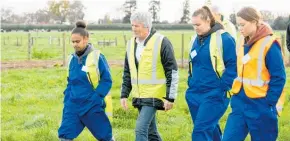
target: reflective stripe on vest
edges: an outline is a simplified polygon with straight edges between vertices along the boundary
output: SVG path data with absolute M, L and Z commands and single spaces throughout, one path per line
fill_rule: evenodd
M 242 83 L 247 84 L 254 86 L 261 87 L 265 85 L 268 85 L 269 81 L 263 81 L 261 76 L 262 74 L 262 69 L 263 63 L 262 61 L 264 57 L 263 54 L 266 47 L 266 46 L 271 39 L 271 36 L 267 36 L 263 41 L 260 48 L 258 58 L 259 62 L 258 60 L 257 75 L 257 79 L 252 79 L 242 78 L 238 76 L 235 80 L 236 80 Z
M 253 62 L 246 62 L 246 64 L 242 64 L 242 59 L 245 55 L 244 54 L 244 50 L 243 43 L 244 39 L 242 37 L 241 39 L 237 45 L 238 47 L 239 45 L 238 60 L 237 66 L 238 68 L 238 76 L 234 81 L 232 90 L 233 90 L 235 94 L 239 93 L 242 86 L 244 90 L 246 95 L 250 98 L 257 98 L 266 97 L 268 89 L 268 85 L 270 81 L 270 75 L 265 65 L 265 59 L 267 52 L 270 48 L 274 41 L 276 41 L 275 37 L 270 36 L 266 36 L 265 38 L 257 42 L 253 45 L 251 49 L 248 53 L 252 57 L 256 55 L 255 54 L 259 55 L 255 59 L 257 60 L 249 60 Z M 277 112 L 279 116 L 281 116 L 285 99 L 286 94 L 285 92 L 285 88 L 284 88 L 280 96 L 276 105 Z M 255 70 L 256 70 L 256 72 L 248 72 Z M 245 66 L 247 70 L 243 70 Z M 256 79 L 249 79 L 251 78 L 255 77 L 254 78 Z M 255 74 L 254 76 L 252 75 Z
M 154 45 L 153 50 L 152 69 L 152 75 L 151 79 L 147 80 L 139 79 L 138 80 L 131 77 L 131 83 L 134 84 L 166 84 L 166 79 L 158 79 L 157 76 L 157 58 L 159 54 L 160 56 L 160 50 L 158 50 L 159 44 L 163 39 L 164 36 L 162 35 L 157 35 L 159 36 L 155 42 Z M 131 49 L 131 45 L 133 43 L 130 43 L 129 45 L 128 43 L 128 46 L 127 55 L 129 59 L 128 53 L 130 53 Z M 154 33 L 157 34 L 159 33 Z M 157 36 L 156 34 L 155 36 Z
M 222 73 L 223 73 L 225 68 L 223 58 L 223 46 L 221 34 L 225 32 L 224 30 L 219 30 L 211 34 L 210 49 L 210 54 L 212 65 L 212 66 L 218 77 L 221 77 Z M 197 34 L 196 36 L 195 34 L 190 42 L 189 47 L 189 69 L 192 70 L 193 68 L 191 62 L 190 64 L 191 60 L 190 54 L 194 43 L 197 38 Z
M 158 33 L 154 33 L 150 38 L 145 46 L 138 64 L 138 69 L 137 71 L 135 60 L 135 54 L 134 50 L 135 46 L 135 38 L 132 38 L 129 43 L 128 41 L 127 48 L 127 55 L 131 78 L 132 89 L 131 93 L 133 94 L 133 97 L 144 98 L 158 98 L 162 100 L 164 99 L 162 98 L 166 93 L 166 79 L 165 74 L 161 60 L 160 51 L 161 53 L 161 46 L 164 36 Z

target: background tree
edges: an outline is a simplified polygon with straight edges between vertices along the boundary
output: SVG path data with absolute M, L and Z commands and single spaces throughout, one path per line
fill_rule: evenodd
M 137 6 L 136 0 L 126 0 L 124 4 L 123 3 L 123 7 L 125 14 L 125 16 L 123 18 L 123 23 L 130 23 L 130 18 L 133 12 L 136 10 Z
M 275 16 L 274 15 L 271 11 L 267 10 L 263 10 L 261 11 L 260 11 L 263 21 L 264 21 L 271 25 L 271 23 L 272 25 L 275 19 Z
M 13 16 L 15 15 L 12 10 L 13 9 L 7 8 L 5 8 L 1 7 L 1 23 L 11 23 L 12 22 L 14 17 Z
M 181 18 L 180 23 L 188 23 L 188 22 L 190 19 L 190 10 L 189 12 L 190 7 L 189 4 L 190 6 L 189 1 L 190 0 L 185 0 L 183 4 L 183 14 Z
M 49 23 L 50 19 L 50 15 L 49 11 L 42 9 L 41 9 L 35 12 L 35 18 L 37 23 Z
M 282 16 L 278 16 L 274 21 L 272 25 L 272 28 L 275 30 L 285 30 L 287 27 L 287 23 L 289 22 L 289 18 L 287 17 Z
M 56 0 L 52 1 L 48 1 L 49 11 L 53 14 L 55 15 L 55 20 L 59 20 L 61 24 L 65 22 L 66 22 L 70 6 L 70 2 L 67 0 L 54 1 Z
M 85 9 L 85 7 L 81 1 L 74 1 L 69 5 L 68 16 L 68 21 L 72 24 L 79 20 L 83 20 L 85 15 L 84 11 Z
M 237 26 L 236 17 L 235 11 L 234 13 L 230 14 L 230 21 L 236 26 Z
M 152 15 L 153 23 L 159 23 L 159 19 L 160 5 L 160 1 L 158 0 L 151 0 L 149 3 L 149 10 Z

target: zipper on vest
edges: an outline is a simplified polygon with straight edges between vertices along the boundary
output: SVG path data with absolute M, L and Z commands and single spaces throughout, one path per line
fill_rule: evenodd
M 90 83 L 94 91 L 94 87 L 91 79 L 90 74 L 88 71 L 87 73 L 89 80 Z
M 215 60 L 215 70 L 217 71 L 215 71 L 219 79 L 221 78 L 221 77 L 217 70 L 217 56 L 214 56 Z
M 244 69 L 244 65 L 243 63 L 242 70 L 242 76 L 241 77 L 242 81 L 241 84 L 242 82 L 241 88 L 243 88 L 243 75 Z
M 192 65 L 191 62 L 193 61 L 189 61 L 189 65 L 188 63 L 189 69 L 189 76 L 192 77 L 192 70 L 191 69 Z
M 137 85 L 139 97 L 140 99 L 140 96 L 139 85 L 138 80 L 139 82 L 138 74 L 139 72 L 137 68 Z M 137 102 L 139 103 L 138 100 Z M 139 62 L 138 61 L 138 63 L 139 63 Z

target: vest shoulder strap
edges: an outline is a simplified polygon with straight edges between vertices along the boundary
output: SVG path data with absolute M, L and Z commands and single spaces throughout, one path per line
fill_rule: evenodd
M 97 84 L 100 79 L 99 65 L 98 65 L 100 54 L 100 50 L 94 50 L 88 54 L 86 61 L 86 66 L 88 69 L 88 71 L 87 76 L 90 82 L 94 88 L 95 88 Z

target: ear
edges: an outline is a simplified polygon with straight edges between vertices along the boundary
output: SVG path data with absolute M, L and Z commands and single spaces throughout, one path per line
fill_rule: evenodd
M 251 23 L 258 26 L 259 24 L 260 23 L 256 21 L 252 21 L 249 23 Z
M 88 39 L 90 38 L 87 37 L 85 35 L 83 39 L 85 43 L 88 43 Z
M 210 18 L 208 17 L 206 21 L 206 23 L 210 24 L 211 22 Z

